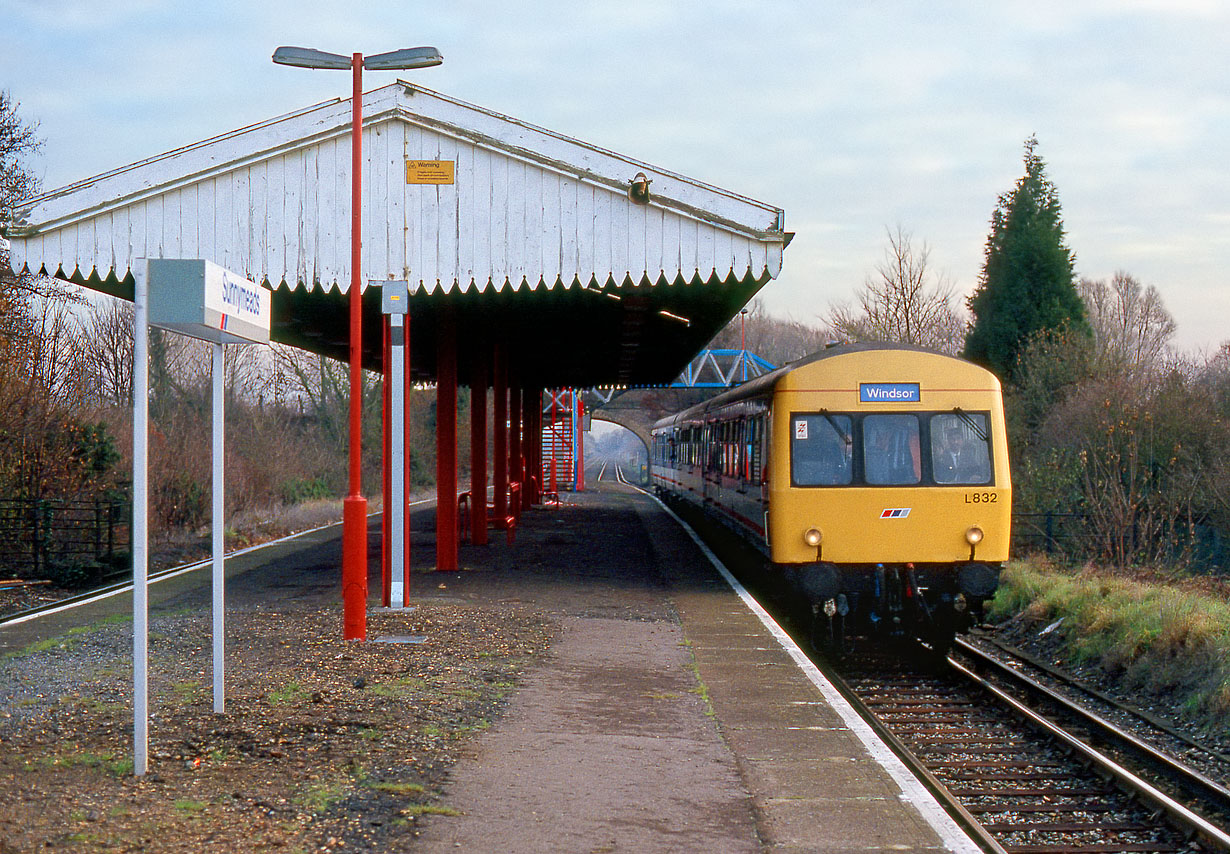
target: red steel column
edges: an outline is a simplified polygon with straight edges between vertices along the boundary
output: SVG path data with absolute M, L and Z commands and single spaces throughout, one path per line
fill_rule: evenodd
M 487 477 L 487 366 L 483 348 L 478 347 L 479 355 L 474 361 L 471 383 L 471 540 L 477 545 L 486 545 L 488 541 L 486 507 Z
M 576 490 L 582 493 L 585 489 L 584 442 L 584 417 L 585 407 L 583 401 L 578 399 L 576 403 L 576 410 L 578 418 L 577 428 L 577 467 L 576 471 L 577 477 Z
M 533 459 L 532 444 L 534 416 L 532 401 L 532 390 L 528 387 L 521 388 L 522 404 L 521 409 L 522 415 L 521 454 L 520 464 L 522 475 L 521 510 L 529 509 L 532 505 L 532 489 L 530 481 L 533 476 L 532 459 Z
M 382 500 L 381 523 L 381 602 L 384 607 L 389 607 L 391 588 L 391 566 L 390 527 L 391 503 L 398 498 L 391 495 L 391 397 L 390 382 L 392 359 L 389 316 L 384 315 L 382 319 L 382 362 L 383 372 L 381 381 L 382 399 L 381 416 L 382 438 Z
M 349 302 L 349 454 L 348 491 L 343 508 L 343 559 L 342 566 L 343 634 L 346 640 L 366 640 L 367 560 L 367 503 L 361 492 L 362 326 L 361 257 L 362 89 L 363 55 L 355 52 L 352 56 L 353 83 L 352 102 L 351 271 Z
M 456 571 L 458 566 L 456 429 L 457 368 L 456 337 L 453 319 L 446 315 L 438 325 L 437 340 L 437 542 L 436 567 L 437 571 Z
M 520 388 L 510 384 L 509 395 L 509 438 L 508 442 L 509 462 L 509 478 L 511 482 L 521 483 L 521 488 L 524 489 L 522 464 L 521 463 L 521 406 L 522 400 Z M 514 503 L 510 497 L 509 515 L 518 516 L 521 509 L 519 497 Z
M 543 457 L 542 438 L 543 434 L 542 403 L 543 391 L 542 387 L 536 387 L 532 395 L 533 407 L 534 433 L 531 445 L 533 472 L 535 479 L 535 491 L 531 501 L 536 504 L 541 503 L 544 488 L 543 479 Z
M 493 348 L 493 375 L 492 382 L 494 399 L 493 404 L 493 447 L 494 515 L 498 527 L 503 527 L 503 521 L 507 515 L 508 476 L 507 429 L 507 374 L 502 342 L 496 342 Z
M 557 452 L 559 444 L 559 438 L 557 431 L 558 389 L 554 389 L 550 391 L 551 399 L 550 427 L 551 435 L 551 457 L 550 480 L 550 493 L 558 495 L 557 472 Z

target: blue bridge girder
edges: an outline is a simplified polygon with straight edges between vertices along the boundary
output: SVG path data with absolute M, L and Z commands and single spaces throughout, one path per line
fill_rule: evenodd
M 699 352 L 674 382 L 666 385 L 651 386 L 654 388 L 687 389 L 719 389 L 730 388 L 774 370 L 776 366 L 748 350 L 732 349 L 707 349 Z M 583 392 L 591 407 L 599 407 L 610 403 L 613 399 L 631 388 L 652 388 L 648 386 L 610 386 L 585 389 Z

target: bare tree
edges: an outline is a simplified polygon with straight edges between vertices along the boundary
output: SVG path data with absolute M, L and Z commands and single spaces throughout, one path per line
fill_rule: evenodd
M 1109 283 L 1104 280 L 1081 279 L 1078 288 L 1086 307 L 1089 322 L 1094 332 L 1096 367 L 1104 371 L 1136 379 L 1145 379 L 1164 368 L 1168 345 L 1176 329 L 1174 320 L 1163 304 L 1161 296 L 1154 286 L 1143 287 L 1139 281 L 1125 271 L 1115 272 Z
M 707 345 L 710 349 L 737 349 L 743 345 L 747 350 L 773 364 L 780 366 L 822 348 L 825 342 L 823 329 L 788 318 L 781 318 L 768 314 L 761 299 L 754 299 L 743 311 L 736 315 Z
M 887 231 L 889 244 L 881 261 L 856 295 L 856 305 L 835 305 L 824 319 L 837 336 L 852 341 L 888 341 L 922 346 L 952 354 L 959 352 L 963 343 L 966 324 L 958 311 L 952 285 L 944 276 L 935 274 L 930 265 L 930 250 L 926 243 L 915 249 L 910 233 L 897 226 L 896 231 Z

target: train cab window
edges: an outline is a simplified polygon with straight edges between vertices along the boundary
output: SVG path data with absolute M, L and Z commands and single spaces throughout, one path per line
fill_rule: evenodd
M 791 464 L 792 480 L 795 486 L 829 486 L 850 484 L 852 476 L 852 421 L 848 415 L 796 414 L 792 416 Z
M 992 477 L 986 415 L 962 412 L 937 414 L 931 417 L 930 426 L 932 466 L 936 484 L 988 484 Z
M 874 485 L 893 485 L 916 484 L 921 480 L 919 421 L 914 414 L 877 414 L 865 416 L 862 423 L 864 475 L 867 483 Z

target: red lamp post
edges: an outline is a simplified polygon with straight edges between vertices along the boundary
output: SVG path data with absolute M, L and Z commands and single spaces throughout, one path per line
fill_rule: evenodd
M 349 293 L 349 355 L 350 377 L 349 426 L 349 482 L 343 510 L 343 555 L 342 574 L 344 639 L 366 640 L 367 558 L 367 503 L 361 492 L 362 328 L 361 264 L 362 110 L 362 72 L 364 68 L 372 70 L 407 70 L 439 65 L 444 59 L 435 47 L 407 48 L 364 58 L 362 53 L 354 53 L 350 58 L 309 48 L 282 46 L 275 51 L 272 58 L 274 63 L 306 68 L 340 70 L 350 69 L 353 73 L 352 136 L 351 279 Z

